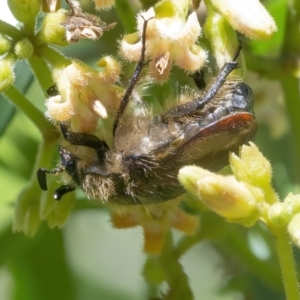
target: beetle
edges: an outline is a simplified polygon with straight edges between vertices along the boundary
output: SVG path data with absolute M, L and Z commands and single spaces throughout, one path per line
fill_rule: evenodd
M 141 104 L 144 112 L 136 117 L 126 111 L 127 104 L 135 99 L 131 95 L 145 65 L 146 37 L 147 20 L 145 20 L 143 29 L 141 57 L 118 108 L 114 122 L 112 134 L 114 138 L 113 144 L 110 148 L 105 141 L 92 134 L 76 132 L 72 132 L 67 122 L 61 122 L 60 125 L 63 141 L 59 148 L 61 162 L 61 166 L 53 170 L 39 168 L 37 175 L 40 186 L 43 190 L 47 190 L 46 173 L 55 174 L 66 172 L 69 176 L 71 182 L 58 188 L 53 195 L 56 200 L 60 200 L 63 195 L 74 190 L 76 185 L 83 189 L 88 198 L 96 199 L 105 203 L 126 205 L 135 204 L 146 204 L 161 203 L 175 198 L 186 192 L 177 179 L 178 172 L 183 166 L 194 164 L 213 171 L 217 171 L 228 164 L 228 156 L 229 152 L 238 150 L 239 146 L 253 138 L 258 126 L 253 110 L 254 99 L 252 89 L 242 81 L 228 79 L 228 75 L 240 65 L 236 61 L 239 54 L 240 48 L 232 61 L 225 64 L 219 73 L 208 88 L 194 99 L 174 106 L 159 115 L 154 115 L 145 103 Z

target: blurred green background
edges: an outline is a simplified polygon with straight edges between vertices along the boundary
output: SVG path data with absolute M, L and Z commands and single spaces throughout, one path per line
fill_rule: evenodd
M 142 253 L 143 236 L 140 229 L 117 230 L 112 228 L 106 208 L 86 202 L 78 191 L 79 201 L 63 229 L 50 229 L 44 223 L 32 239 L 20 233 L 12 233 L 12 222 L 14 206 L 20 192 L 27 184 L 31 175 L 41 137 L 38 131 L 31 122 L 6 99 L 0 94 L 0 268 L 0 299 L 7 300 L 67 300 L 71 299 L 82 300 L 102 299 L 107 300 L 134 300 L 149 299 L 155 288 L 147 286 L 141 273 L 147 256 Z M 274 186 L 282 199 L 290 192 L 299 192 L 300 165 L 299 160 L 299 135 L 298 126 L 300 115 L 299 78 L 287 70 L 285 74 L 276 74 L 258 64 L 260 56 L 270 59 L 289 59 L 290 52 L 285 51 L 286 40 L 296 38 L 287 35 L 286 27 L 289 21 L 286 0 L 264 1 L 276 20 L 279 30 L 270 41 L 262 42 L 247 41 L 245 56 L 249 71 L 245 80 L 254 90 L 256 97 L 256 111 L 260 125 L 256 140 L 257 145 L 272 164 L 274 172 Z M 205 240 L 195 246 L 180 259 L 189 280 L 195 299 L 215 300 L 254 299 L 284 299 L 272 238 L 265 228 L 259 225 L 250 230 L 227 224 L 226 229 L 229 233 L 212 240 Z M 98 42 L 82 41 L 64 50 L 66 54 L 92 64 L 96 62 L 101 55 L 115 51 L 116 45 L 109 43 L 107 39 L 115 40 L 122 33 L 118 26 Z M 36 83 L 26 62 L 22 61 L 16 65 L 16 79 L 15 86 L 23 93 L 40 109 L 44 112 L 44 96 Z M 0 2 L 1 19 L 8 18 L 6 11 L 6 3 Z M 112 12 L 106 16 L 105 21 L 116 20 Z M 182 237 L 180 233 L 174 232 L 175 243 Z M 293 52 L 299 58 L 300 52 Z M 89 3 L 84 9 L 90 9 Z M 163 291 L 167 286 L 160 286 Z M 296 248 L 296 259 L 299 254 Z

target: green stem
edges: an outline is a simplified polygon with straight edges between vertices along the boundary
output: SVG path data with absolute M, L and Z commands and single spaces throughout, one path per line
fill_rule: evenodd
M 53 81 L 51 71 L 50 71 L 48 66 L 44 60 L 39 57 L 32 55 L 28 60 L 28 62 L 39 84 L 42 89 L 45 96 L 46 97 L 48 97 L 47 93 L 47 89 L 51 86 L 53 85 Z
M 38 109 L 22 94 L 13 86 L 10 86 L 4 93 L 5 96 L 18 108 L 33 122 L 40 131 L 45 138 L 46 136 L 48 140 L 56 140 L 57 138 L 57 134 L 54 127 L 51 123 L 46 120 L 42 112 Z
M 16 41 L 21 40 L 24 36 L 22 32 L 13 26 L 7 23 L 2 20 L 0 20 L 0 33 L 1 33 L 10 37 Z
M 192 235 L 187 235 L 182 238 L 179 242 L 176 249 L 176 257 L 180 258 L 180 256 L 182 256 L 184 254 L 191 248 L 205 238 L 205 233 L 203 229 L 204 228 L 200 228 L 196 234 Z
M 42 46 L 36 48 L 35 50 L 37 55 L 44 58 L 49 64 L 56 68 L 60 68 L 64 67 L 68 65 L 72 62 L 71 59 L 69 59 L 65 57 L 60 53 L 56 50 L 46 45 L 42 45 Z
M 169 290 L 163 299 L 168 300 L 181 300 L 183 299 L 188 300 L 192 300 L 193 298 L 192 292 L 189 286 L 187 275 L 185 274 L 176 254 L 173 244 L 171 233 L 169 231 L 166 235 L 164 248 L 160 258 L 160 262 L 166 275 L 166 279 L 169 286 Z
M 300 295 L 298 285 L 294 259 L 293 257 L 293 253 L 290 239 L 288 234 L 286 228 L 272 228 L 271 230 L 275 238 L 275 242 L 279 263 L 281 269 L 282 277 L 283 282 L 285 290 L 287 300 L 300 300 Z

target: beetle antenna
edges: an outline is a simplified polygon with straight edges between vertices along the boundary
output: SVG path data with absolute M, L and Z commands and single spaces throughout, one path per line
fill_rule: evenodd
M 148 21 L 152 19 L 153 17 L 148 19 L 146 21 L 142 15 L 141 16 L 144 20 L 142 38 L 142 43 L 141 56 L 137 64 L 133 75 L 130 80 L 129 84 L 123 97 L 118 108 L 113 127 L 113 135 L 115 135 L 116 130 L 123 113 L 129 101 L 129 98 L 136 84 L 144 66 L 146 47 L 146 30 Z

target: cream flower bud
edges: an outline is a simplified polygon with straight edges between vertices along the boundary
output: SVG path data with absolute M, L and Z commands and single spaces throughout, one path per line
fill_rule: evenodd
M 194 167 L 183 167 L 179 173 L 179 180 L 187 189 L 193 193 L 197 192 L 199 198 L 211 209 L 228 220 L 228 221 L 237 222 L 246 226 L 251 226 L 259 219 L 259 208 L 258 203 L 262 201 L 263 197 L 262 192 L 255 188 L 255 196 L 252 192 L 253 188 L 249 188 L 246 184 L 239 182 L 232 176 L 227 176 L 227 177 L 215 174 L 199 167 L 197 171 Z
M 261 3 L 257 0 L 237 0 L 210 0 L 217 9 L 227 20 L 231 24 L 233 28 L 251 38 L 256 39 L 266 39 L 270 37 L 273 33 L 277 31 L 276 25 L 273 19 L 268 12 Z
M 211 172 L 209 171 L 196 166 L 188 166 L 183 168 L 179 171 L 178 178 L 180 182 L 185 188 L 188 192 L 197 197 L 199 197 L 198 191 L 198 187 L 197 183 L 199 179 L 199 178 L 203 178 L 205 176 L 210 176 Z

